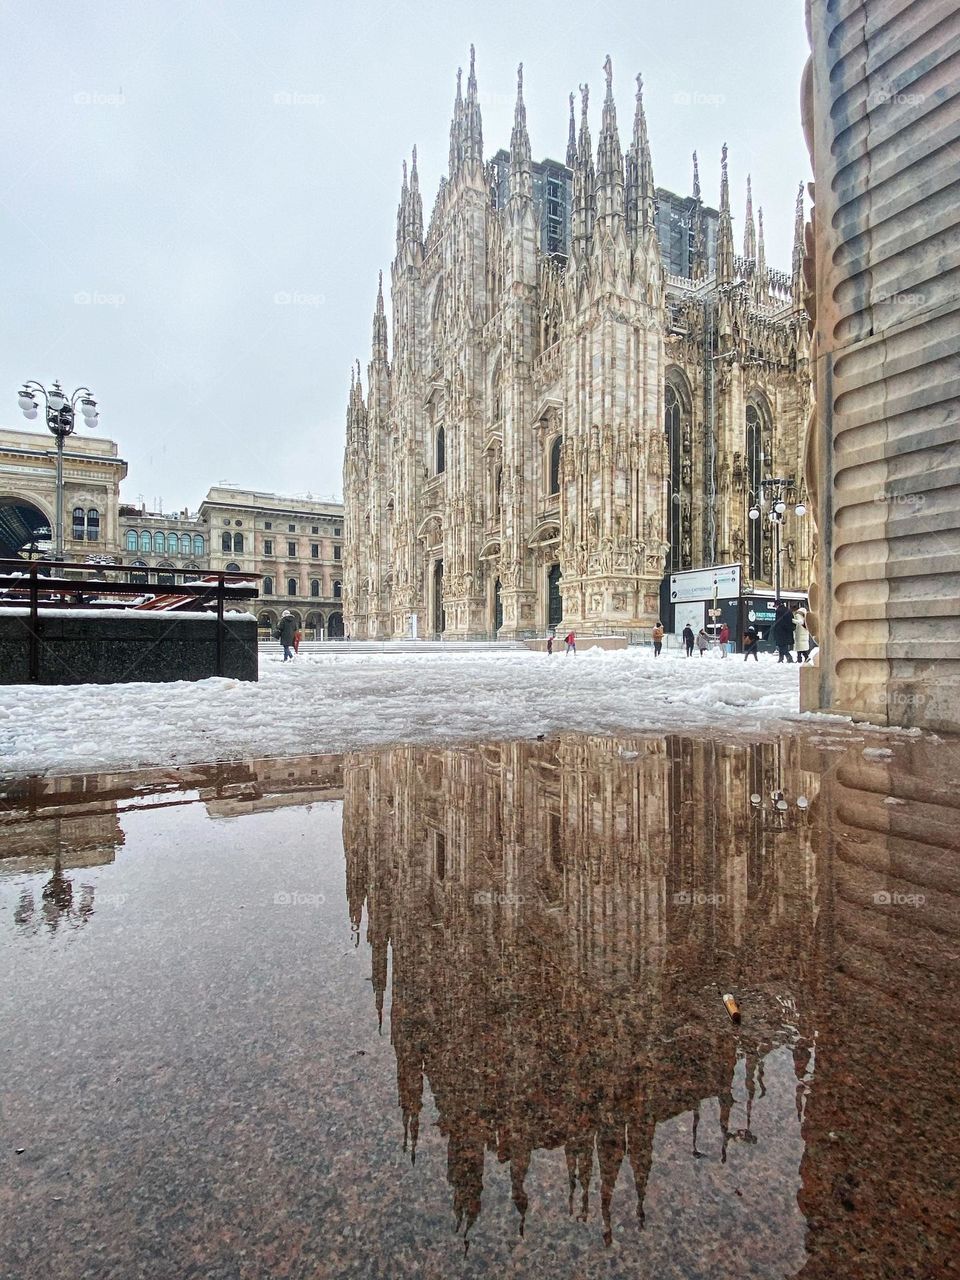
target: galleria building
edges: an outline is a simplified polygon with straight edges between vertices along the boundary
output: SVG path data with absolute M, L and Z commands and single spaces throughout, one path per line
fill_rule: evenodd
M 620 148 L 609 58 L 596 152 L 590 139 L 588 89 L 582 88 L 579 125 L 572 94 L 566 162 L 532 162 L 520 76 L 510 149 L 485 162 L 473 50 L 465 93 L 458 72 L 447 176 L 441 183 L 425 236 L 416 157 L 403 174 L 391 284 L 393 348 L 389 353 L 382 281 L 374 312 L 372 353 L 363 384 L 358 361 L 349 398 L 345 458 L 345 623 L 353 637 L 378 636 L 523 637 L 554 627 L 596 632 L 649 628 L 661 613 L 664 574 L 716 564 L 741 563 L 744 583 L 762 591 L 776 583 L 776 546 L 780 544 L 781 587 L 805 589 L 810 577 L 812 530 L 792 509 L 803 500 L 803 443 L 810 402 L 808 329 L 803 304 L 803 197 L 798 195 L 791 273 L 775 270 L 765 260 L 762 211 L 755 223 L 748 184 L 742 254 L 735 253 L 726 154 L 723 148 L 719 211 L 703 204 L 695 154 L 692 193 L 684 198 L 655 186 L 639 76 L 632 136 L 625 156 Z M 775 479 L 789 508 L 781 530 L 747 515 Z

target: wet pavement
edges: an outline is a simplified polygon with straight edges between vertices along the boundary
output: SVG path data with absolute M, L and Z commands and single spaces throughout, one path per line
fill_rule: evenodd
M 1 784 L 0 821 L 0 1277 L 89 1277 L 705 1277 L 935 1277 L 960 1275 L 960 792 L 960 744 L 829 728 L 745 745 L 703 737 L 586 738 L 437 749 L 424 747 Z M 730 992 L 742 1016 L 734 1023 L 720 998 Z

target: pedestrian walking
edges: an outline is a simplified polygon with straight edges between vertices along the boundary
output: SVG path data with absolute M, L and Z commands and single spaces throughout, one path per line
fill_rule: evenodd
M 564 653 L 567 655 L 573 653 L 575 657 L 576 651 L 576 637 L 575 632 L 571 630 L 565 637 L 564 640 L 566 648 Z
M 702 627 L 699 631 L 696 641 L 697 648 L 702 659 L 704 651 L 710 647 L 710 638 Z
M 756 628 L 752 625 L 746 629 L 743 642 L 745 662 L 752 655 L 755 661 L 758 661 L 759 636 Z
M 806 621 L 806 611 L 798 608 L 794 620 L 794 643 L 796 651 L 797 663 L 810 662 L 811 636 Z
M 785 661 L 792 664 L 793 660 L 792 650 L 794 643 L 794 631 L 793 614 L 786 604 L 780 602 L 777 607 L 776 619 L 771 630 L 771 638 L 778 650 L 778 665 Z
M 298 657 L 302 635 L 301 631 L 298 627 L 295 632 L 293 642 L 294 652 Z
M 546 641 L 546 651 L 548 656 L 552 655 L 554 638 L 553 634 L 552 632 L 548 634 Z
M 682 634 L 682 638 L 687 657 L 692 656 L 695 644 L 695 636 L 691 626 L 688 623 L 684 628 Z
M 658 620 L 652 632 L 653 647 L 655 656 L 659 656 L 662 650 L 662 646 L 664 635 L 664 628 L 660 620 Z
M 289 610 L 284 610 L 281 615 L 276 635 L 283 647 L 283 661 L 293 660 L 294 655 L 293 646 L 297 628 L 295 620 Z
M 722 623 L 718 634 L 718 638 L 721 649 L 721 656 L 725 658 L 727 653 L 727 646 L 730 636 L 730 629 L 727 623 Z

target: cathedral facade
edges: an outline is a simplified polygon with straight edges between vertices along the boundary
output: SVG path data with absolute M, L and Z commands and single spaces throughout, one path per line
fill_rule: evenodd
M 791 272 L 766 266 L 762 218 L 755 224 L 748 184 L 742 255 L 735 253 L 725 146 L 722 157 L 719 211 L 702 201 L 696 155 L 692 196 L 682 198 L 655 186 L 639 76 L 630 144 L 622 151 L 608 57 L 597 149 L 589 125 L 589 90 L 582 86 L 579 121 L 571 94 L 566 162 L 532 162 L 520 67 L 511 147 L 485 162 L 473 49 L 465 92 L 458 72 L 447 176 L 441 183 L 425 234 L 416 153 L 404 169 L 391 274 L 392 346 L 389 350 L 382 277 L 374 313 L 372 355 L 363 379 L 358 361 L 351 378 L 344 463 L 345 623 L 352 637 L 426 636 L 523 638 L 553 627 L 597 633 L 648 629 L 660 614 L 664 574 L 716 564 L 741 563 L 744 581 L 760 589 L 774 586 L 779 549 L 781 587 L 806 589 L 811 555 L 809 526 L 792 509 L 803 500 L 801 447 L 809 400 L 808 335 L 802 295 L 803 201 L 799 195 Z M 781 528 L 768 522 L 770 500 L 788 503 Z M 763 499 L 768 503 L 759 520 L 748 517 Z

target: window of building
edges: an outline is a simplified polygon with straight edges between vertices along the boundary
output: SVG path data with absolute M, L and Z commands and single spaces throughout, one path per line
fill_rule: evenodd
M 88 541 L 98 541 L 100 536 L 100 514 L 98 509 L 94 508 L 90 508 L 87 512 L 87 522 L 86 535 Z
M 189 557 L 191 554 L 191 537 L 187 534 L 183 534 L 180 539 L 180 548 L 182 556 Z
M 296 542 L 288 540 L 287 546 L 289 551 L 287 553 L 289 558 L 295 558 L 297 555 L 297 547 Z
M 552 443 L 549 458 L 549 495 L 557 495 L 560 491 L 560 469 L 562 446 L 562 437 L 558 436 Z
M 264 526 L 265 530 L 272 530 L 272 521 L 265 521 Z
M 195 556 L 202 557 L 205 552 L 205 542 L 202 535 L 194 535 L 193 540 L 193 552 Z
M 445 429 L 441 425 L 437 430 L 436 436 L 435 459 L 435 471 L 437 475 L 442 474 L 445 470 Z
M 335 545 L 333 549 L 333 557 L 335 561 L 341 561 L 341 545 Z
M 665 388 L 664 427 L 669 463 L 668 535 L 670 544 L 668 567 L 672 570 L 690 569 L 692 562 L 692 497 L 691 460 L 689 452 L 685 452 L 684 435 L 689 433 L 689 413 L 685 394 L 681 395 L 681 388 L 668 381 Z
M 292 533 L 296 531 L 296 526 L 293 524 L 289 524 L 288 527 L 288 532 Z
M 334 526 L 334 537 L 340 537 L 342 532 L 340 526 Z
M 761 405 L 755 402 L 747 404 L 745 415 L 745 445 L 748 494 L 746 499 L 750 505 L 759 504 L 763 494 L 764 467 L 769 453 L 769 423 Z M 757 520 L 747 520 L 748 530 L 749 575 L 755 581 L 770 581 L 772 574 L 772 558 L 765 540 L 767 533 L 767 523 L 762 515 Z
M 167 554 L 175 556 L 179 553 L 179 536 L 175 533 L 167 533 L 166 546 Z
M 311 532 L 315 535 L 319 533 L 319 526 L 312 526 L 311 528 Z
M 231 562 L 226 565 L 226 571 L 231 572 L 240 572 L 240 565 L 234 562 Z
M 175 575 L 173 571 L 174 565 L 167 563 L 161 563 L 158 567 L 157 581 L 158 585 L 167 586 L 171 586 L 175 585 Z
M 139 537 L 136 530 L 128 530 L 126 534 L 126 550 L 136 552 L 139 547 Z
M 339 581 L 334 581 L 333 586 L 333 598 L 338 599 L 342 598 L 342 583 Z
M 129 580 L 132 584 L 146 584 L 148 580 L 147 567 L 142 560 L 132 562 Z
M 83 540 L 85 533 L 85 510 L 81 507 L 73 508 L 73 539 Z
M 298 595 L 298 583 L 296 579 L 291 577 L 287 581 L 287 593 L 289 596 L 294 597 Z
M 140 533 L 140 550 L 144 553 L 150 553 L 152 550 L 152 537 L 149 531 L 145 530 Z
M 234 554 L 242 554 L 244 550 L 244 538 L 242 533 L 235 533 L 233 536 L 233 550 Z
M 158 555 L 164 555 L 166 551 L 166 540 L 164 534 L 159 531 L 155 531 L 153 538 L 153 545 L 154 553 Z
M 312 597 L 318 598 L 321 594 L 320 589 L 320 581 L 314 578 L 311 581 L 310 593 Z
M 265 576 L 262 580 L 261 593 L 264 595 L 273 595 L 273 580 L 272 576 Z
M 311 543 L 311 558 L 318 559 L 320 553 L 319 544 L 315 543 Z
M 223 553 L 228 554 L 232 553 L 232 538 L 230 534 L 226 532 L 222 534 L 221 543 Z
M 264 539 L 264 554 L 267 556 L 273 556 L 273 539 Z

